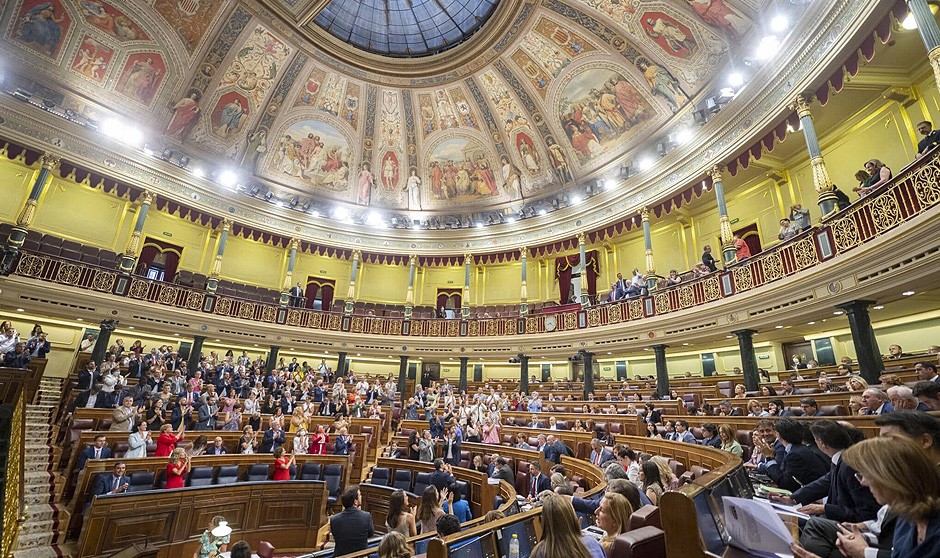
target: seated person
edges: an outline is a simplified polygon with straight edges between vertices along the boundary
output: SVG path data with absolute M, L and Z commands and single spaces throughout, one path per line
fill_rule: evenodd
M 681 276 L 678 273 L 676 269 L 671 269 L 666 279 L 666 286 L 673 286 L 679 284 L 682 280 Z
M 767 461 L 759 467 L 759 471 L 769 476 L 778 487 L 788 490 L 795 491 L 804 486 L 815 481 L 825 475 L 831 468 L 829 463 L 813 449 L 803 444 L 808 437 L 806 426 L 795 420 L 788 418 L 782 418 L 776 421 L 777 438 L 783 445 L 782 459 L 777 453 L 775 448 L 762 439 L 754 440 L 760 442 L 755 448 L 764 455 Z

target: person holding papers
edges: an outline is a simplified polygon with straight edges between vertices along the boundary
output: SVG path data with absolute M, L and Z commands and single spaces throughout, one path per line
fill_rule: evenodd
M 763 441 L 758 448 L 768 460 L 761 467 L 777 486 L 786 490 L 795 491 L 806 485 L 815 481 L 826 474 L 830 467 L 812 448 L 803 445 L 803 441 L 806 437 L 806 427 L 793 419 L 783 418 L 776 422 L 777 437 L 784 446 L 784 455 L 782 460 L 779 464 L 775 456 L 775 448 Z

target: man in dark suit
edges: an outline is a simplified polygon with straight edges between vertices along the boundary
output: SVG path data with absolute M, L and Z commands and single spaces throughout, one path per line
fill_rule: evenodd
M 784 446 L 783 457 L 781 461 L 777 461 L 776 450 L 765 442 L 758 447 L 768 460 L 761 467 L 761 471 L 766 473 L 778 487 L 793 491 L 815 481 L 826 474 L 830 466 L 812 449 L 802 444 L 804 436 L 804 426 L 791 418 L 781 418 L 776 423 L 776 430 L 778 439 Z
M 862 402 L 863 406 L 861 410 L 862 414 L 869 415 L 879 415 L 889 413 L 895 410 L 893 406 L 889 401 L 887 394 L 883 391 L 877 388 L 869 387 L 862 392 Z
M 444 464 L 443 459 L 437 458 L 434 462 L 435 471 L 430 475 L 430 483 L 436 487 L 440 491 L 456 482 L 456 478 L 450 473 L 450 467 Z
M 551 490 L 551 482 L 549 478 L 542 474 L 540 465 L 536 462 L 532 462 L 529 466 L 529 490 L 527 495 L 530 500 L 533 500 L 540 492 L 547 490 Z
M 558 454 L 558 449 L 554 444 L 555 440 L 554 436 L 550 435 L 547 438 L 542 435 L 539 435 L 539 441 L 541 445 L 541 450 L 544 454 L 547 461 L 557 464 L 560 460 L 560 456 Z
M 281 428 L 280 422 L 272 421 L 269 429 L 264 433 L 259 451 L 261 453 L 272 453 L 278 447 L 282 446 L 285 442 L 286 438 L 285 433 Z
M 104 393 L 100 391 L 100 384 L 94 384 L 91 388 L 80 393 L 71 404 L 69 411 L 71 413 L 78 408 L 109 408 L 110 398 Z
M 80 390 L 87 390 L 100 380 L 95 362 L 93 360 L 89 360 L 86 364 L 85 369 L 81 370 L 78 375 L 78 383 L 76 387 Z
M 216 420 L 218 416 L 218 407 L 216 404 L 216 398 L 214 395 L 210 395 L 204 404 L 200 405 L 198 412 L 198 421 L 195 430 L 215 430 Z
M 375 534 L 374 526 L 371 514 L 360 509 L 361 496 L 358 485 L 353 485 L 345 489 L 341 496 L 341 500 L 344 510 L 330 518 L 330 531 L 335 542 L 333 556 L 339 556 L 364 550 L 368 547 L 368 539 Z
M 445 432 L 442 451 L 445 461 L 452 466 L 459 466 L 461 458 L 461 444 L 460 437 L 449 427 Z
M 918 150 L 915 158 L 920 158 L 924 153 L 940 143 L 940 131 L 937 130 L 933 130 L 931 122 L 926 120 L 917 124 L 916 129 L 924 138 L 918 142 Z
M 937 367 L 935 363 L 925 361 L 915 364 L 915 371 L 920 381 L 928 381 L 938 383 L 940 383 L 940 377 L 937 373 Z
M 514 486 L 515 479 L 512 471 L 504 457 L 497 456 L 494 461 L 490 463 L 490 471 L 489 476 L 492 478 L 504 480 Z
M 561 423 L 557 422 L 556 417 L 549 417 L 549 423 L 548 430 L 566 430 L 566 426 L 563 422 Z
M 223 440 L 220 436 L 216 436 L 213 443 L 206 448 L 205 454 L 210 455 L 222 455 L 227 454 L 227 449 L 223 444 Z
M 290 289 L 289 294 L 289 305 L 292 307 L 298 307 L 302 306 L 302 299 L 304 292 L 302 288 L 300 283 Z
M 823 416 L 823 413 L 819 409 L 818 404 L 814 398 L 810 397 L 804 397 L 799 400 L 800 406 L 803 412 L 803 416 Z
M 591 444 L 592 450 L 589 462 L 599 467 L 605 463 L 614 459 L 613 454 L 605 447 L 601 441 L 597 439 L 592 439 Z
M 93 496 L 100 496 L 108 494 L 119 494 L 125 492 L 129 484 L 129 477 L 125 475 L 126 469 L 126 465 L 122 460 L 114 465 L 113 473 L 100 473 L 95 479 L 92 490 Z
M 93 445 L 86 446 L 80 455 L 79 459 L 78 468 L 79 470 L 83 469 L 88 459 L 107 459 L 111 457 L 112 453 L 111 449 L 107 447 L 107 440 L 105 434 L 99 434 L 95 436 Z
M 804 486 L 795 492 L 792 497 L 782 498 L 787 503 L 798 503 L 803 506 L 797 510 L 808 515 L 821 516 L 839 522 L 858 522 L 875 519 L 879 506 L 869 489 L 861 485 L 855 475 L 855 471 L 841 460 L 841 453 L 853 443 L 851 433 L 843 426 L 832 420 L 821 419 L 812 423 L 811 430 L 819 449 L 831 458 L 831 467 L 828 473 L 816 481 Z M 826 497 L 826 504 L 813 503 Z
M 733 407 L 733 406 L 730 400 L 724 400 L 719 403 L 719 416 L 742 416 L 742 409 Z

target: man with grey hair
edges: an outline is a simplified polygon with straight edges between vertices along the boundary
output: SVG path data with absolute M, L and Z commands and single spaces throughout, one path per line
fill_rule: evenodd
M 887 390 L 887 394 L 890 402 L 893 406 L 895 410 L 915 410 L 928 411 L 929 409 L 926 405 L 922 403 L 913 395 L 913 391 L 911 387 L 904 385 L 899 386 L 893 386 Z
M 577 513 L 588 515 L 595 514 L 602 498 L 607 491 L 620 493 L 629 499 L 635 510 L 641 506 L 652 504 L 647 496 L 630 483 L 626 473 L 621 465 L 615 461 L 607 465 L 604 470 L 607 481 L 607 487 L 605 491 L 599 491 L 588 499 L 572 496 L 572 503 Z M 635 500 L 639 500 L 639 505 L 635 504 Z
M 894 410 L 893 405 L 888 400 L 887 394 L 881 390 L 876 388 L 869 388 L 863 391 L 862 398 L 863 407 L 862 414 L 869 415 L 879 415 L 888 413 Z

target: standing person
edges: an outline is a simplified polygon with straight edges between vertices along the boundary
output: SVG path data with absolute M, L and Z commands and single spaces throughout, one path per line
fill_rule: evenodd
M 702 263 L 707 267 L 710 272 L 714 272 L 717 271 L 717 266 L 714 258 L 711 253 L 712 249 L 710 245 L 706 245 L 703 249 L 702 259 Z
M 154 457 L 166 457 L 170 456 L 179 441 L 183 440 L 185 436 L 185 425 L 181 424 L 179 429 L 174 435 L 171 423 L 166 423 L 160 429 L 160 433 L 157 440 L 157 446 Z
M 295 457 L 293 454 L 285 456 L 284 447 L 279 447 L 274 450 L 273 455 L 275 459 L 274 468 L 274 472 L 272 478 L 275 481 L 285 481 L 290 480 L 290 468 L 295 462 Z
M 358 484 L 345 489 L 340 499 L 345 510 L 330 517 L 330 531 L 335 542 L 334 551 L 334 557 L 364 550 L 368 547 L 368 539 L 374 535 L 375 531 L 371 514 L 360 509 L 361 495 Z
M 430 463 L 434 461 L 434 453 L 436 445 L 431 436 L 430 430 L 425 430 L 421 439 L 420 439 L 418 444 L 419 448 L 419 456 L 417 460 Z
M 801 232 L 811 228 L 811 223 L 809 210 L 802 208 L 801 204 L 795 204 L 791 206 L 790 211 L 789 218 L 793 223 Z
M 124 456 L 126 459 L 147 457 L 147 447 L 152 441 L 150 434 L 147 429 L 147 423 L 141 419 L 137 427 L 137 430 L 129 435 L 128 442 L 128 449 Z
M 386 526 L 390 532 L 397 532 L 407 538 L 417 535 L 417 530 L 415 520 L 415 506 L 409 506 L 409 499 L 407 494 L 402 490 L 396 490 L 390 495 L 389 506 L 389 510 L 386 517 Z
M 446 489 L 440 493 L 435 486 L 430 485 L 423 491 L 421 503 L 417 513 L 416 518 L 420 525 L 422 534 L 432 532 L 436 532 L 436 522 L 438 518 L 444 515 L 443 504 L 447 497 L 448 490 Z
M 734 247 L 736 251 L 736 258 L 738 262 L 742 261 L 751 257 L 752 255 L 749 247 L 746 242 L 742 239 L 740 235 L 734 235 L 733 240 Z
M 191 466 L 190 458 L 183 448 L 176 448 L 171 452 L 165 473 L 166 477 L 165 489 L 183 488 L 185 485 L 184 475 L 190 470 Z

